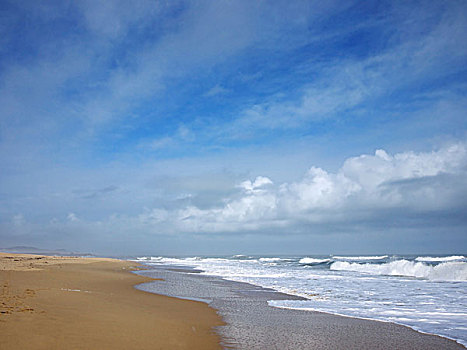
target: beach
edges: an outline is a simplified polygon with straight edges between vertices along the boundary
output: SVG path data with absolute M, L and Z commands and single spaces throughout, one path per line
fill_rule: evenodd
M 0 350 L 57 349 L 149 349 L 322 350 L 467 349 L 467 0 L 383 1 L 113 0 L 0 0 L 0 254 L 0 319 Z
M 63 257 L 0 253 L 0 349 L 7 349 L 259 349 L 463 349 L 462 345 L 446 338 L 422 333 L 393 323 L 338 316 L 333 314 L 272 307 L 268 304 L 272 301 L 295 300 L 300 302 L 303 298 L 245 283 L 229 281 L 217 277 L 202 275 L 201 271 L 184 266 L 168 265 L 146 265 L 145 269 L 137 262 L 100 258 Z
M 99 258 L 55 257 L 35 255 L 0 253 L 0 349 L 9 349 L 220 349 L 219 338 L 212 328 L 223 324 L 216 311 L 204 303 L 184 300 L 154 294 L 135 289 L 133 286 L 153 279 L 141 276 L 129 272 L 138 268 L 139 264 L 132 262 Z

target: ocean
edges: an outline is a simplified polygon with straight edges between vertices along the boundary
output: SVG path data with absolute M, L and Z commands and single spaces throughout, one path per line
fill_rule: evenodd
M 345 316 L 391 322 L 408 326 L 420 332 L 434 334 L 449 338 L 467 346 L 467 257 L 459 255 L 443 256 L 403 256 L 391 255 L 369 256 L 254 256 L 237 255 L 228 257 L 140 257 L 135 259 L 149 265 L 170 265 L 185 266 L 201 270 L 202 275 L 214 276 L 233 281 L 246 283 L 275 290 L 282 293 L 301 297 L 306 299 L 292 299 L 270 300 L 269 305 L 278 308 L 318 311 Z

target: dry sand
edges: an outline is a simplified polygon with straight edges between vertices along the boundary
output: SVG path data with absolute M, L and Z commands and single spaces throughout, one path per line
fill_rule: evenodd
M 91 258 L 53 257 L 34 255 L 0 253 L 0 349 L 175 349 L 220 349 L 219 338 L 212 329 L 223 322 L 213 309 L 202 303 L 161 296 L 134 289 L 134 285 L 152 280 L 127 272 L 139 268 L 136 263 L 111 259 Z

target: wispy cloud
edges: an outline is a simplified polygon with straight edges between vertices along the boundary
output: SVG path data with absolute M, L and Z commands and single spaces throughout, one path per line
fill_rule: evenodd
M 224 94 L 228 92 L 229 90 L 225 88 L 218 84 L 216 84 L 216 85 L 207 91 L 204 95 L 204 96 L 208 97 L 212 97 L 218 95 Z

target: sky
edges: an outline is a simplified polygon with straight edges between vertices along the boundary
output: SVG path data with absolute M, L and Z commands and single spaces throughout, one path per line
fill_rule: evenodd
M 467 25 L 466 1 L 175 1 L 16 1 L 0 0 L 0 247 L 21 245 L 105 254 L 132 255 L 316 254 L 435 253 L 467 253 Z

